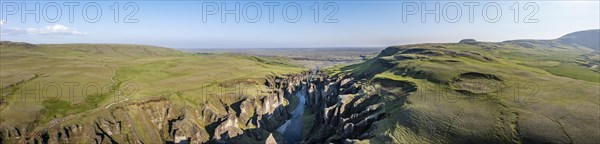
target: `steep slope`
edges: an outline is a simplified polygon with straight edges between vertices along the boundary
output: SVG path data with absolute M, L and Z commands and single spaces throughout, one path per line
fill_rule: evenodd
M 561 37 L 557 39 L 559 41 L 565 43 L 574 44 L 582 46 L 588 47 L 597 51 L 600 51 L 600 29 L 593 29 L 595 30 L 590 30 L 574 32 Z

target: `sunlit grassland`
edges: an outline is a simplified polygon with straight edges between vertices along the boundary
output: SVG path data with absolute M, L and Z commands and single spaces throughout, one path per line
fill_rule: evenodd
M 563 128 L 570 133 L 579 136 L 594 132 L 592 131 L 579 131 L 587 125 L 596 125 L 597 114 L 600 92 L 600 74 L 586 67 L 578 65 L 572 62 L 575 58 L 589 51 L 573 49 L 562 49 L 538 47 L 526 48 L 509 44 L 486 44 L 498 47 L 492 50 L 480 45 L 460 44 L 419 44 L 415 45 L 401 46 L 405 48 L 429 48 L 433 51 L 452 51 L 455 55 L 440 55 L 436 53 L 408 54 L 397 53 L 390 56 L 385 56 L 372 59 L 360 64 L 337 67 L 327 70 L 332 74 L 341 73 L 365 74 L 372 80 L 382 78 L 389 79 L 394 81 L 414 83 L 417 90 L 407 95 L 403 93 L 381 93 L 385 98 L 385 110 L 389 117 L 377 123 L 376 136 L 371 142 L 380 143 L 384 142 L 405 143 L 415 142 L 434 143 L 446 142 L 456 135 L 467 135 L 475 137 L 494 137 L 502 142 L 511 142 L 515 136 L 510 133 L 510 127 L 518 127 L 513 120 L 518 116 L 520 120 L 527 119 L 538 120 L 540 116 L 559 120 L 564 124 L 570 126 Z M 470 85 L 476 87 L 487 87 L 489 91 L 477 92 L 471 89 L 452 85 L 460 75 L 471 72 L 493 75 L 502 80 L 491 83 L 488 79 L 480 78 L 473 79 L 469 82 L 481 82 Z M 539 127 L 532 123 L 522 124 L 520 128 L 543 132 L 544 127 Z M 477 52 L 484 56 L 493 60 L 487 61 L 478 59 L 465 54 L 473 51 Z M 419 59 L 397 59 L 400 55 L 409 56 L 420 55 Z
M 165 97 L 175 101 L 180 100 L 195 106 L 200 106 L 208 102 L 212 103 L 229 102 L 248 96 L 256 96 L 265 92 L 264 81 L 266 77 L 298 72 L 302 70 L 299 66 L 289 63 L 284 59 L 265 57 L 259 57 L 225 54 L 201 55 L 185 53 L 172 49 L 149 46 L 133 45 L 89 44 L 62 44 L 58 45 L 38 45 L 34 47 L 9 46 L 3 45 L 0 49 L 0 76 L 2 84 L 2 97 L 7 101 L 0 106 L 0 116 L 15 123 L 25 123 L 32 122 L 40 115 L 41 121 L 45 121 L 87 111 L 101 109 L 114 103 L 119 103 L 126 100 L 143 99 L 153 97 Z

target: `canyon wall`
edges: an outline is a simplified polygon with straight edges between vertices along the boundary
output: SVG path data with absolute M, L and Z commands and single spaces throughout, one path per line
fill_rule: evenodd
M 305 122 L 312 123 L 312 128 L 303 130 L 307 133 L 302 139 L 304 143 L 341 142 L 351 142 L 355 140 L 367 139 L 373 136 L 368 132 L 373 123 L 385 117 L 385 113 L 381 111 L 381 98 L 377 95 L 366 94 L 363 88 L 364 80 L 360 80 L 347 76 L 336 76 L 331 78 L 322 74 L 311 76 L 307 73 L 266 78 L 265 85 L 269 94 L 256 99 L 245 98 L 229 105 L 222 104 L 226 112 L 221 112 L 212 106 L 208 105 L 198 106 L 190 106 L 162 97 L 140 100 L 132 100 L 100 110 L 96 110 L 89 114 L 85 113 L 73 115 L 55 119 L 45 124 L 34 123 L 26 124 L 11 124 L 5 121 L 0 127 L 0 137 L 4 143 L 154 143 L 158 142 L 175 143 L 259 143 L 272 142 L 283 143 L 283 136 L 275 131 L 290 117 L 292 106 L 298 103 L 294 94 L 304 89 L 306 93 L 306 110 L 313 114 L 315 119 Z

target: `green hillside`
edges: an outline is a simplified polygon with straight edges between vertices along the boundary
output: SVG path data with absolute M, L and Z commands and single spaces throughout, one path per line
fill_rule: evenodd
M 586 47 L 562 43 L 557 41 L 520 40 L 495 43 L 480 42 L 464 43 L 428 44 L 405 45 L 388 47 L 377 57 L 360 64 L 340 67 L 328 71 L 332 73 L 351 73 L 355 75 L 368 77 L 373 85 L 380 85 L 380 93 L 386 97 L 385 107 L 390 117 L 377 124 L 378 135 L 370 142 L 420 143 L 596 143 L 600 132 L 600 116 L 598 112 L 600 101 L 600 75 L 597 64 L 599 60 L 598 53 Z
M 456 43 L 420 44 L 392 46 L 385 49 L 375 57 L 353 65 L 345 65 L 309 72 L 286 58 L 232 54 L 196 54 L 182 52 L 174 49 L 151 46 L 114 44 L 34 44 L 0 41 L 0 143 L 175 143 L 183 141 L 205 143 L 258 143 L 287 140 L 291 131 L 277 131 L 289 120 L 293 131 L 298 130 L 301 142 L 366 143 L 594 143 L 599 141 L 600 123 L 600 53 L 585 43 L 568 42 L 563 39 L 551 40 L 515 40 L 493 43 L 469 39 Z M 299 123 L 293 120 L 296 106 L 306 106 Z M 576 33 L 568 36 L 575 39 L 581 36 Z
M 188 103 L 192 106 L 198 106 L 206 104 L 222 105 L 222 102 L 234 102 L 222 95 L 233 92 L 238 92 L 239 85 L 246 86 L 246 95 L 251 95 L 260 91 L 266 77 L 299 72 L 303 69 L 298 66 L 278 58 L 248 56 L 224 54 L 210 54 L 200 55 L 185 53 L 174 49 L 140 45 L 94 44 L 48 44 L 36 45 L 24 43 L 8 42 L 1 42 L 0 47 L 0 73 L 2 97 L 0 97 L 0 122 L 4 125 L 14 126 L 27 125 L 31 128 L 45 124 L 53 119 L 74 115 L 74 118 L 80 117 L 82 113 L 93 114 L 113 105 L 126 102 L 160 97 L 169 99 L 173 102 Z

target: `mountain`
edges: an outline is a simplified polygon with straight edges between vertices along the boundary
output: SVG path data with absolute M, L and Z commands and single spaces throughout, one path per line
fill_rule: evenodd
M 600 51 L 600 29 L 595 29 L 593 30 L 589 30 L 581 31 L 570 33 L 557 39 L 559 41 L 565 43 L 574 44 L 582 46 L 588 47 L 597 51 Z

